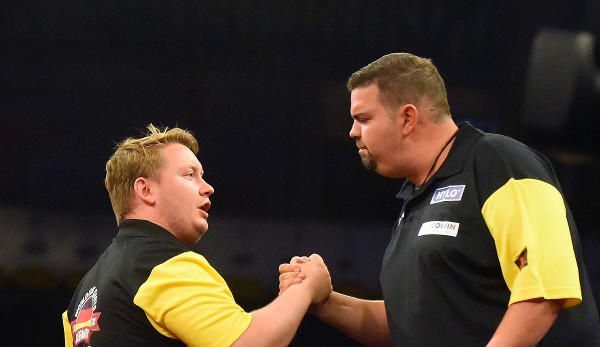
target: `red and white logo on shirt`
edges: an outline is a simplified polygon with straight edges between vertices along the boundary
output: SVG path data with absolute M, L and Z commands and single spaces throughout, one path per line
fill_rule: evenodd
M 75 313 L 75 320 L 70 322 L 73 339 L 73 345 L 76 346 L 83 342 L 90 344 L 90 339 L 92 334 L 97 331 L 101 331 L 98 322 L 101 312 L 95 312 L 97 301 L 97 287 L 92 287 L 84 296 L 81 300 Z

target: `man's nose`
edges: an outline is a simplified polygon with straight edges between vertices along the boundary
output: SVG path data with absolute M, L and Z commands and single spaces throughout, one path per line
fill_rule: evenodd
M 350 137 L 355 139 L 356 138 L 360 137 L 360 132 L 358 127 L 356 123 L 357 122 L 353 122 L 352 126 L 350 130 L 349 135 Z
M 203 184 L 201 190 L 201 194 L 204 195 L 210 196 L 211 195 L 214 193 L 214 188 L 209 184 L 205 181 L 203 181 Z

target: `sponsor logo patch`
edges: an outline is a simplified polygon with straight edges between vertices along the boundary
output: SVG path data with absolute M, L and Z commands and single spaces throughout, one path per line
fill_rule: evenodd
M 527 249 L 526 247 L 523 251 L 515 261 L 515 265 L 521 270 L 526 266 L 528 265 L 527 254 Z
M 429 222 L 423 223 L 419 231 L 418 236 L 429 235 L 440 235 L 447 236 L 456 237 L 459 229 L 459 223 L 446 221 L 431 221 Z
M 431 200 L 430 204 L 434 204 L 447 201 L 461 201 L 465 187 L 465 185 L 452 185 L 442 188 L 436 189 Z
M 76 346 L 83 342 L 90 344 L 90 339 L 93 332 L 100 331 L 100 328 L 98 322 L 101 312 L 94 313 L 97 302 L 97 287 L 92 287 L 84 296 L 80 302 L 75 313 L 75 320 L 70 322 L 73 339 L 73 345 Z

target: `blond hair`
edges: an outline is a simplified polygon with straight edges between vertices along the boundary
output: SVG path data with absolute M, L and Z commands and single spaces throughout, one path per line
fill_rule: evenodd
M 378 87 L 381 102 L 385 105 L 393 108 L 408 103 L 416 104 L 423 97 L 429 98 L 440 115 L 450 115 L 450 109 L 447 98 L 447 94 L 444 82 L 437 69 L 430 59 L 423 58 L 407 53 L 391 53 L 384 56 L 353 73 L 346 84 L 349 91 L 359 87 L 364 87 L 374 84 Z
M 159 151 L 165 144 L 178 143 L 185 145 L 196 155 L 199 150 L 198 142 L 191 132 L 176 127 L 171 129 L 165 127 L 161 129 L 149 123 L 145 136 L 140 138 L 128 138 L 117 144 L 115 151 L 106 164 L 105 186 L 108 192 L 117 223 L 120 223 L 124 216 L 130 209 L 130 201 L 133 191 L 135 180 L 140 177 L 155 177 L 165 163 Z

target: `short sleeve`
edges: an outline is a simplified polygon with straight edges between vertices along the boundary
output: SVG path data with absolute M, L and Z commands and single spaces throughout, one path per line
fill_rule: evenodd
M 232 294 L 225 281 L 203 256 L 193 252 L 185 252 L 158 265 L 153 269 L 149 277 L 140 287 L 134 299 L 134 303 L 145 311 L 146 315 L 153 326 L 163 335 L 180 340 L 189 346 L 229 346 L 239 338 L 248 327 L 252 319 L 252 315 L 244 311 L 235 301 Z
M 509 304 L 533 298 L 542 297 L 548 299 L 567 299 L 565 307 L 576 305 L 582 300 L 578 269 L 567 218 L 566 208 L 561 194 L 554 186 L 536 179 L 511 179 L 491 195 L 483 205 L 482 213 L 495 242 L 503 274 L 508 287 L 512 291 Z

